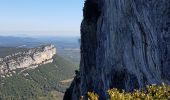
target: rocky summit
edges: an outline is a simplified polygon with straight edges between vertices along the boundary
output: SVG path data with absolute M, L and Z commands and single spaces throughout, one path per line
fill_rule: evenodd
M 37 67 L 42 64 L 51 63 L 53 61 L 53 57 L 56 53 L 56 47 L 55 49 L 54 45 L 43 45 L 45 46 L 41 46 L 36 48 L 32 48 L 27 50 L 23 52 L 14 53 L 14 54 L 7 56 L 3 58 L 0 58 L 0 75 L 1 77 L 5 77 L 8 76 L 6 77 L 12 76 L 12 75 L 14 72 L 15 74 L 17 69 L 22 69 L 22 71 L 28 69 L 33 69 Z
M 82 95 L 87 100 L 87 91 L 93 91 L 100 95 L 100 100 L 107 100 L 108 96 L 106 91 L 111 88 L 125 89 L 127 91 L 131 91 L 138 88 L 145 88 L 146 85 L 151 84 L 159 84 L 163 82 L 169 84 L 170 80 L 170 0 L 86 0 L 84 8 L 84 18 L 81 25 L 81 59 L 80 70 L 74 80 L 71 86 L 65 94 L 65 100 L 79 100 Z

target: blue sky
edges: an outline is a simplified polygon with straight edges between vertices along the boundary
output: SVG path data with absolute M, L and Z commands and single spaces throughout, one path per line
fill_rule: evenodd
M 72 36 L 78 36 L 80 33 L 80 25 L 82 18 L 82 11 L 84 0 L 0 0 L 0 35 L 50 35 L 59 35 L 63 36 L 67 35 Z

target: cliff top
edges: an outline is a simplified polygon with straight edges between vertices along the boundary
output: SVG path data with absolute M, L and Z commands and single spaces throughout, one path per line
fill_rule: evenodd
M 34 48 L 26 49 L 23 50 L 25 51 L 22 51 L 8 55 L 8 56 L 0 58 L 0 61 L 8 60 L 17 58 L 18 57 L 29 55 L 31 55 L 31 57 L 34 53 L 39 52 L 41 52 L 55 48 L 54 45 L 50 44 L 46 44 L 48 45 L 42 45 L 38 47 Z

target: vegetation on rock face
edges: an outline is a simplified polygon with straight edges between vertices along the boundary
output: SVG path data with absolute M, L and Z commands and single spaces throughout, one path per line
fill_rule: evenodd
M 155 85 L 148 86 L 147 85 L 146 90 L 135 90 L 132 92 L 126 92 L 123 90 L 121 91 L 115 88 L 111 89 L 107 91 L 110 98 L 110 100 L 170 100 L 170 86 L 166 85 L 163 82 L 163 84 L 159 86 Z M 91 100 L 98 100 L 99 98 L 99 97 L 96 93 L 92 92 L 88 92 L 88 98 Z
M 88 98 L 91 100 L 98 100 L 99 98 L 98 94 L 93 92 L 88 92 Z

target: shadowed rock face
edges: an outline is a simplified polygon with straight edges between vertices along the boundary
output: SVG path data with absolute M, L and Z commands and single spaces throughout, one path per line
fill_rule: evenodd
M 148 84 L 159 84 L 163 82 L 169 83 L 170 79 L 170 0 L 86 0 L 84 10 L 84 19 L 81 26 L 81 58 L 80 71 L 73 82 L 70 88 L 65 96 L 69 95 L 71 100 L 78 100 L 82 96 L 86 97 L 87 91 L 95 91 L 100 95 L 100 99 L 104 100 L 108 97 L 106 91 L 110 88 L 114 88 L 125 89 L 126 91 L 130 91 L 136 88 L 144 88 Z

